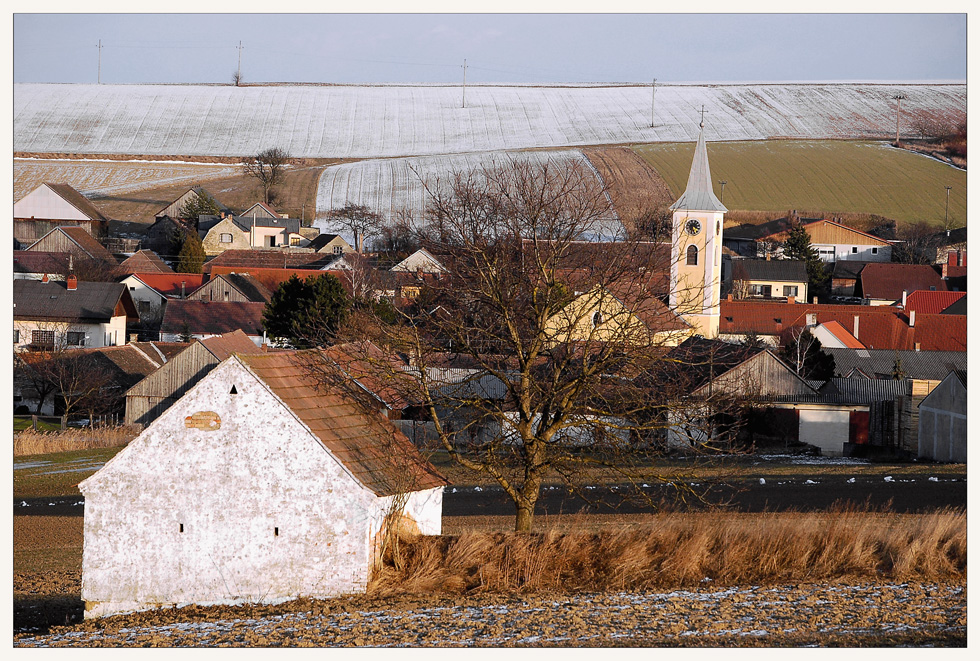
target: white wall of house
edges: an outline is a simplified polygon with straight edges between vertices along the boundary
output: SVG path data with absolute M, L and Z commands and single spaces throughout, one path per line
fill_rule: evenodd
M 126 318 L 123 314 L 112 318 L 111 322 L 101 324 L 89 323 L 56 322 L 32 320 L 14 320 L 15 341 L 14 345 L 15 349 L 25 349 L 32 344 L 34 331 L 50 332 L 54 334 L 54 346 L 59 349 L 67 346 L 68 333 L 84 333 L 84 344 L 72 346 L 80 346 L 86 348 L 95 348 L 107 346 L 121 346 L 127 343 L 126 324 Z
M 131 275 L 121 281 L 129 290 L 130 294 L 140 313 L 146 309 L 154 311 L 159 311 L 166 302 L 166 297 L 151 287 L 148 286 L 136 277 Z
M 846 344 L 839 339 L 821 324 L 807 328 L 815 338 L 819 341 L 822 348 L 848 348 Z
M 250 238 L 252 247 L 257 248 L 282 246 L 286 240 L 283 228 L 255 226 L 250 230 Z
M 856 244 L 824 244 L 812 243 L 811 245 L 817 252 L 821 260 L 832 263 L 836 261 L 852 260 L 874 262 L 890 262 L 892 246 L 887 246 Z
M 91 219 L 66 201 L 62 197 L 43 184 L 14 204 L 14 218 L 27 218 L 86 221 Z
M 849 441 L 850 421 L 850 414 L 854 407 L 848 407 L 844 409 L 819 407 L 809 408 L 802 405 L 799 409 L 799 441 L 818 447 L 824 456 L 841 456 L 843 452 L 843 445 Z
M 80 485 L 85 501 L 82 597 L 86 604 L 86 618 L 177 604 L 275 603 L 300 597 L 325 598 L 364 591 L 369 577 L 373 538 L 378 534 L 386 502 L 361 486 L 267 387 L 233 357 L 217 367 L 98 472 Z M 412 503 L 430 530 L 435 527 L 427 508 L 442 498 L 419 496 Z

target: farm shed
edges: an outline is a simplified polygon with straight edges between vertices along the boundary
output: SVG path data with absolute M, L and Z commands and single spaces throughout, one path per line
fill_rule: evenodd
M 63 227 L 59 226 L 52 229 L 25 248 L 26 251 L 39 252 L 65 252 L 71 254 L 76 259 L 84 259 L 105 262 L 113 267 L 117 267 L 117 260 L 98 240 L 82 228 L 74 227 Z
M 175 300 L 167 302 L 160 328 L 160 340 L 165 341 L 179 341 L 185 333 L 194 338 L 203 338 L 228 333 L 240 329 L 258 346 L 262 345 L 264 336 L 262 316 L 265 308 L 265 303 L 247 302 L 213 302 L 198 300 Z
M 58 226 L 77 227 L 94 236 L 104 236 L 107 232 L 109 219 L 102 214 L 88 199 L 70 185 L 61 183 L 44 183 L 14 204 L 14 238 L 22 243 L 31 243 Z
M 268 303 L 272 297 L 272 292 L 261 282 L 247 273 L 230 273 L 226 274 L 213 274 L 210 280 L 192 293 L 187 296 L 188 300 L 222 301 L 237 302 L 257 302 Z
M 918 457 L 939 461 L 958 462 L 967 463 L 967 381 L 966 370 L 954 370 L 919 404 L 919 416 Z
M 171 359 L 163 362 L 157 370 L 130 388 L 126 393 L 125 423 L 146 426 L 158 417 L 215 367 L 234 353 L 257 353 L 261 350 L 239 329 L 227 334 L 197 340 L 190 345 L 182 344 L 183 350 Z
M 227 358 L 108 463 L 78 486 L 85 498 L 82 594 L 86 619 L 137 610 L 193 604 L 277 603 L 302 597 L 325 598 L 364 591 L 385 537 L 386 523 L 428 534 L 441 533 L 442 489 L 447 483 L 387 421 L 357 404 L 343 387 L 319 388 L 310 378 L 305 361 L 316 358 L 316 352 L 284 352 Z
M 165 217 L 174 218 L 179 218 L 182 208 L 188 203 L 196 199 L 198 195 L 203 195 L 208 197 L 213 200 L 220 210 L 226 212 L 230 211 L 208 191 L 204 187 L 196 186 L 187 190 L 175 200 L 155 214 L 155 218 L 159 220 Z

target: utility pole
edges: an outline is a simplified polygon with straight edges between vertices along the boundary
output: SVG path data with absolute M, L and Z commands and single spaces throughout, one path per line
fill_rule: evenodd
M 243 46 L 240 40 L 238 48 L 238 67 L 236 79 L 236 86 L 240 86 L 241 82 L 241 59 Z
M 462 100 L 462 107 L 465 108 L 465 98 L 466 76 L 466 71 L 467 67 L 466 60 L 464 57 L 464 61 L 462 66 L 463 72 Z
M 949 193 L 950 195 L 951 186 L 945 186 L 946 194 L 945 216 L 944 223 L 944 228 L 946 231 L 947 238 L 950 234 L 949 226 L 948 219 Z
M 97 45 L 98 51 L 98 71 L 97 78 L 98 84 L 101 84 L 101 52 L 102 48 L 101 39 L 100 39 Z
M 895 143 L 897 146 L 900 142 L 900 123 L 901 105 L 901 101 L 909 98 L 904 94 L 898 94 L 892 97 L 892 99 L 897 101 L 898 107 L 897 111 L 896 126 L 896 134 Z
M 653 80 L 652 89 L 651 112 L 651 128 L 655 127 L 655 116 L 654 112 L 655 104 L 655 95 L 656 83 L 657 79 L 655 77 Z
M 719 182 L 721 186 L 721 201 L 723 205 L 724 199 L 724 188 L 727 183 L 727 180 L 720 180 Z

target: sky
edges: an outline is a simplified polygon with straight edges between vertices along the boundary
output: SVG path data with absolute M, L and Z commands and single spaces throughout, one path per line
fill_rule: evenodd
M 29 13 L 32 7 L 19 1 L 13 13 L 13 83 L 229 83 L 240 65 L 243 82 L 346 83 L 462 83 L 465 69 L 466 83 L 583 83 L 718 82 L 967 80 L 967 13 L 931 14 L 654 14 L 650 13 L 342 14 L 318 13 L 254 14 L 212 13 L 187 14 Z M 532 6 L 536 3 L 504 3 L 494 7 Z M 79 5 L 55 2 L 55 9 Z M 202 4 L 177 3 L 178 9 Z M 461 8 L 474 4 L 434 5 Z M 600 5 L 616 9 L 621 2 Z

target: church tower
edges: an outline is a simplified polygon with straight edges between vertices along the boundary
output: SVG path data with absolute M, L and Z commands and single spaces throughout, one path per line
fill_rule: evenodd
M 669 306 L 694 328 L 694 332 L 706 338 L 717 338 L 719 332 L 721 273 L 721 254 L 724 214 L 727 210 L 713 193 L 704 134 L 703 118 L 686 189 L 679 199 L 672 205 L 672 241 Z

